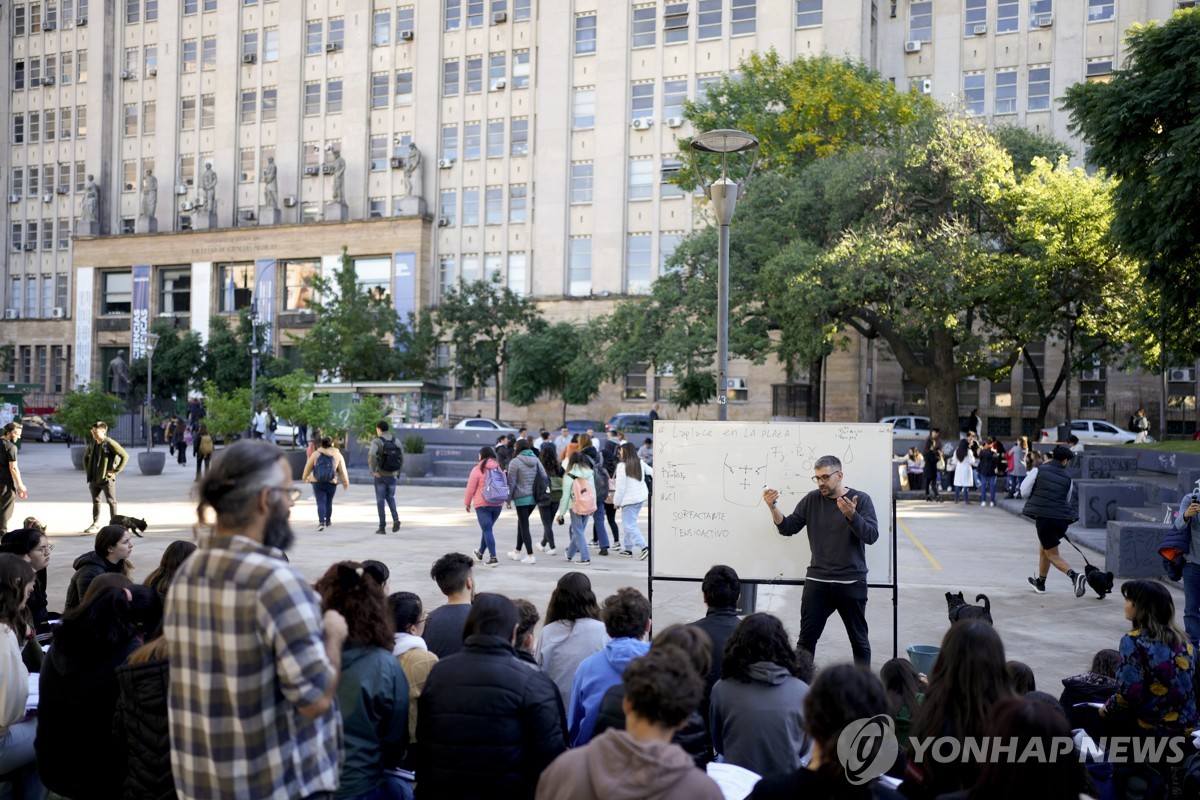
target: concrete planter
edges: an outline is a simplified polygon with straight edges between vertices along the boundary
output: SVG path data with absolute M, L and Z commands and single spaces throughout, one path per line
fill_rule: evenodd
M 292 471 L 293 481 L 299 483 L 301 479 L 307 460 L 305 450 L 300 449 L 298 450 L 289 450 L 285 451 L 287 461 Z
M 71 460 L 75 470 L 84 471 L 84 460 L 86 445 L 70 445 L 70 452 Z
M 164 467 L 167 453 L 159 451 L 152 451 L 150 452 L 138 452 L 137 458 L 140 471 L 144 475 L 160 475 Z
M 405 454 L 401 472 L 405 476 L 411 478 L 418 478 L 425 477 L 429 472 L 432 460 L 432 455 L 425 453 L 420 454 Z

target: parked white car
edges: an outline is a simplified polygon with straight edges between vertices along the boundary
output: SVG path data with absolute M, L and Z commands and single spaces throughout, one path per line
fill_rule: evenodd
M 930 435 L 930 421 L 928 417 L 907 415 L 899 416 L 886 416 L 879 421 L 883 424 L 893 424 L 893 438 L 902 439 L 923 440 Z
M 464 419 L 455 426 L 455 430 L 470 430 L 480 432 L 493 432 L 497 434 L 504 433 L 508 433 L 517 434 L 517 429 L 503 425 L 493 420 L 486 418 L 475 417 Z
M 1120 427 L 1111 422 L 1099 420 L 1072 420 L 1071 425 L 1071 433 L 1078 438 L 1081 444 L 1124 444 L 1136 442 L 1138 434 Z M 1058 425 L 1053 425 L 1041 430 L 1041 440 L 1046 441 L 1056 441 Z M 1147 436 L 1146 441 L 1155 441 L 1152 437 Z

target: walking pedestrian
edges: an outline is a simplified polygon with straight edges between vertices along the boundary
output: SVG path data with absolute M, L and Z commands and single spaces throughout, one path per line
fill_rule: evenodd
M 571 520 L 566 557 L 569 563 L 578 552 L 580 563 L 591 564 L 591 558 L 587 546 L 586 529 L 587 523 L 596 511 L 596 489 L 592 470 L 589 460 L 580 450 L 570 455 L 566 471 L 556 521 L 560 526 L 569 510 Z
M 593 524 L 593 543 L 599 547 L 599 555 L 608 556 L 610 544 L 605 524 L 605 512 L 603 506 L 608 496 L 611 475 L 605 468 L 604 460 L 596 448 L 590 435 L 582 433 L 579 438 L 579 449 L 592 473 L 597 507 L 592 516 Z
M 1028 578 L 1028 582 L 1038 594 L 1044 594 L 1049 565 L 1053 565 L 1070 579 L 1077 597 L 1082 597 L 1086 591 L 1086 573 L 1074 571 L 1058 551 L 1059 544 L 1066 535 L 1067 527 L 1079 517 L 1070 503 L 1073 485 L 1065 467 L 1075 455 L 1068 446 L 1056 445 L 1047 461 L 1030 471 L 1021 485 L 1021 493 L 1028 498 L 1021 514 L 1034 519 L 1039 542 L 1037 575 Z
M 980 478 L 981 507 L 987 507 L 990 493 L 991 505 L 994 506 L 997 462 L 998 460 L 992 437 L 988 437 L 987 443 L 979 449 L 978 462 L 978 471 Z
M 368 467 L 374 479 L 375 494 L 379 525 L 376 534 L 386 534 L 385 504 L 391 515 L 393 532 L 399 531 L 401 524 L 398 515 L 395 499 L 397 477 L 403 465 L 403 455 L 387 420 L 380 420 L 376 425 L 376 438 L 372 441 L 368 454 Z
M 619 462 L 616 468 L 616 486 L 613 503 L 615 507 L 620 509 L 622 516 L 622 527 L 625 532 L 625 548 L 618 551 L 619 555 L 633 557 L 633 547 L 639 548 L 638 558 L 643 561 L 649 557 L 650 549 L 640 530 L 638 518 L 642 508 L 650 495 L 645 478 L 653 475 L 653 469 L 638 457 L 636 449 L 631 443 L 627 442 L 620 447 L 618 452 Z
M 1135 442 L 1140 443 L 1148 442 L 1148 435 L 1150 424 L 1144 408 L 1138 408 L 1134 416 L 1131 420 L 1131 430 L 1137 434 Z
M 179 465 L 186 466 L 186 447 L 185 424 L 177 413 L 172 415 L 171 421 L 168 427 L 167 434 L 171 444 L 172 451 L 176 456 Z
M 865 557 L 865 546 L 876 542 L 879 536 L 877 516 L 870 495 L 843 485 L 842 464 L 836 456 L 824 455 L 815 461 L 813 481 L 818 487 L 802 498 L 793 512 L 785 517 L 776 506 L 779 491 L 767 488 L 762 496 L 780 535 L 791 536 L 806 528 L 812 555 L 803 586 L 801 614 L 801 629 L 797 646 L 813 655 L 829 616 L 836 611 L 841 617 L 850 640 L 854 661 L 869 669 L 871 650 L 865 613 L 867 598 L 867 567 Z
M 942 453 L 942 444 L 939 428 L 933 427 L 925 440 L 923 450 L 924 462 L 923 471 L 925 486 L 925 499 L 929 502 L 941 502 L 939 487 L 939 472 L 943 470 L 945 462 Z
M 1009 463 L 1006 484 L 1006 498 L 1020 497 L 1020 485 L 1028 472 L 1029 466 L 1028 462 L 1029 440 L 1027 436 L 1020 436 L 1015 444 L 1008 451 L 1007 456 Z
M 334 447 L 332 439 L 325 435 L 320 445 L 306 462 L 302 475 L 302 480 L 312 484 L 319 519 L 318 532 L 331 525 L 331 515 L 333 499 L 340 481 L 344 489 L 349 490 L 349 481 L 344 459 L 340 451 Z
M 974 469 L 978 465 L 978 461 L 972 452 L 968 439 L 964 438 L 959 443 L 949 463 L 948 468 L 953 474 L 954 504 L 959 502 L 960 492 L 964 503 L 970 503 L 969 493 L 974 484 Z
M 199 481 L 202 475 L 206 475 L 215 449 L 212 435 L 208 431 L 206 424 L 200 423 L 194 436 L 194 457 L 196 461 L 196 480 Z
M 12 518 L 17 499 L 25 499 L 27 495 L 27 488 L 22 479 L 18 465 L 18 449 L 16 444 L 20 439 L 24 427 L 18 422 L 9 422 L 4 426 L 3 435 L 0 439 L 0 535 L 8 530 L 8 522 Z
M 108 437 L 108 423 L 102 420 L 94 423 L 91 429 L 92 441 L 86 445 L 84 456 L 84 470 L 92 500 L 93 521 L 83 532 L 92 533 L 97 532 L 100 510 L 99 494 L 104 494 L 110 511 L 110 519 L 118 514 L 116 491 L 116 478 L 129 462 L 128 454 L 120 444 Z
M 485 445 L 479 452 L 479 460 L 470 473 L 464 497 L 464 506 L 468 513 L 475 512 L 481 532 L 481 544 L 473 553 L 478 560 L 484 561 L 484 551 L 488 552 L 487 566 L 494 567 L 498 565 L 493 529 L 507 498 L 495 500 L 494 496 L 485 497 L 485 491 L 488 487 L 489 471 L 496 470 L 502 478 L 504 474 L 497 459 L 495 449 Z
M 540 447 L 539 460 L 548 477 L 550 491 L 537 498 L 537 505 L 543 528 L 542 539 L 537 549 L 547 555 L 556 555 L 556 549 L 553 529 L 555 513 L 563 492 L 563 470 L 557 457 L 557 448 L 551 443 L 547 442 Z
M 515 449 L 516 454 L 510 462 L 507 471 L 508 484 L 511 490 L 510 504 L 515 507 L 517 519 L 517 541 L 515 549 L 508 552 L 509 558 L 527 564 L 534 564 L 536 560 L 534 555 L 529 520 L 538 501 L 534 488 L 549 484 L 549 478 L 526 438 L 516 440 Z M 523 547 L 526 555 L 521 556 Z

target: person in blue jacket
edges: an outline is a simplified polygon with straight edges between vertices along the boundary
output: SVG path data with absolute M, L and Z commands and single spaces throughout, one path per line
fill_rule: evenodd
M 621 682 L 624 670 L 632 660 L 646 654 L 651 647 L 647 639 L 651 621 L 651 608 L 648 599 L 635 589 L 626 586 L 604 600 L 602 615 L 607 634 L 612 638 L 603 650 L 584 659 L 577 670 L 572 687 L 568 711 L 568 739 L 572 747 L 582 746 L 590 741 L 598 718 L 602 699 L 608 688 Z
M 1160 551 L 1169 561 L 1173 561 L 1180 576 L 1170 575 L 1173 579 L 1181 578 L 1184 586 L 1184 624 L 1186 636 L 1195 645 L 1200 644 L 1200 515 L 1200 481 L 1197 481 L 1196 488 L 1181 499 L 1173 527 L 1175 533 L 1166 538 Z

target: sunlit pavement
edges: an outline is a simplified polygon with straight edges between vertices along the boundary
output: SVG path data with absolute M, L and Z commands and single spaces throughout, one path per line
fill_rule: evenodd
M 1127 628 L 1119 591 L 1100 601 L 1092 591 L 1076 599 L 1066 577 L 1052 570 L 1045 595 L 1035 595 L 1025 580 L 1036 568 L 1036 536 L 1031 522 L 997 508 L 904 501 L 898 507 L 899 654 L 910 644 L 938 644 L 948 625 L 944 592 L 962 590 L 970 603 L 978 593 L 987 594 L 1009 658 L 1030 664 L 1042 689 L 1059 694 L 1061 678 L 1086 670 L 1096 650 L 1116 646 Z M 317 532 L 315 505 L 309 489 L 291 512 L 297 540 L 289 554 L 290 561 L 313 581 L 335 560 L 373 558 L 386 562 L 392 571 L 391 589 L 417 592 L 431 609 L 443 600 L 428 572 L 435 558 L 449 551 L 471 552 L 480 542 L 474 514 L 465 512 L 461 489 L 397 487 L 397 501 L 403 525 L 399 533 L 375 534 L 378 522 L 371 485 L 352 485 L 349 491 L 337 489 L 330 528 Z M 31 514 L 46 522 L 55 548 L 48 573 L 51 608 L 61 608 L 74 559 L 90 549 L 92 537 L 80 534 L 91 521 L 90 499 L 82 472 L 72 469 L 67 447 L 60 444 L 25 443 L 19 462 L 31 496 L 18 503 L 11 528 Z M 182 467 L 169 457 L 162 476 L 142 476 L 135 461 L 118 479 L 120 513 L 146 519 L 150 527 L 134 547 L 135 580 L 145 578 L 171 540 L 195 536 L 194 462 Z M 532 601 L 543 612 L 557 578 L 565 571 L 566 526 L 555 526 L 559 555 L 537 555 L 536 565 L 520 564 L 505 557 L 515 544 L 516 512 L 505 510 L 497 523 L 498 567 L 476 569 L 477 589 Z M 625 585 L 647 590 L 648 562 L 611 555 L 602 558 L 593 551 L 591 566 L 578 566 L 589 574 L 599 598 Z M 693 619 L 704 614 L 699 584 L 659 581 L 654 584 L 655 627 Z M 872 589 L 867 605 L 875 668 L 892 655 L 892 590 Z M 793 639 L 799 630 L 801 587 L 763 585 L 758 594 L 758 609 L 781 617 Z M 831 617 L 817 651 L 818 665 L 850 660 L 850 648 L 839 618 Z M 1083 570 L 1080 555 L 1064 544 L 1061 552 L 1073 567 Z M 531 521 L 535 545 L 540 538 L 540 521 L 535 511 Z M 1170 584 L 1178 607 L 1183 600 L 1178 584 Z M 1093 562 L 1103 567 L 1103 556 L 1088 554 Z M 886 576 L 871 575 L 872 583 L 886 583 Z

